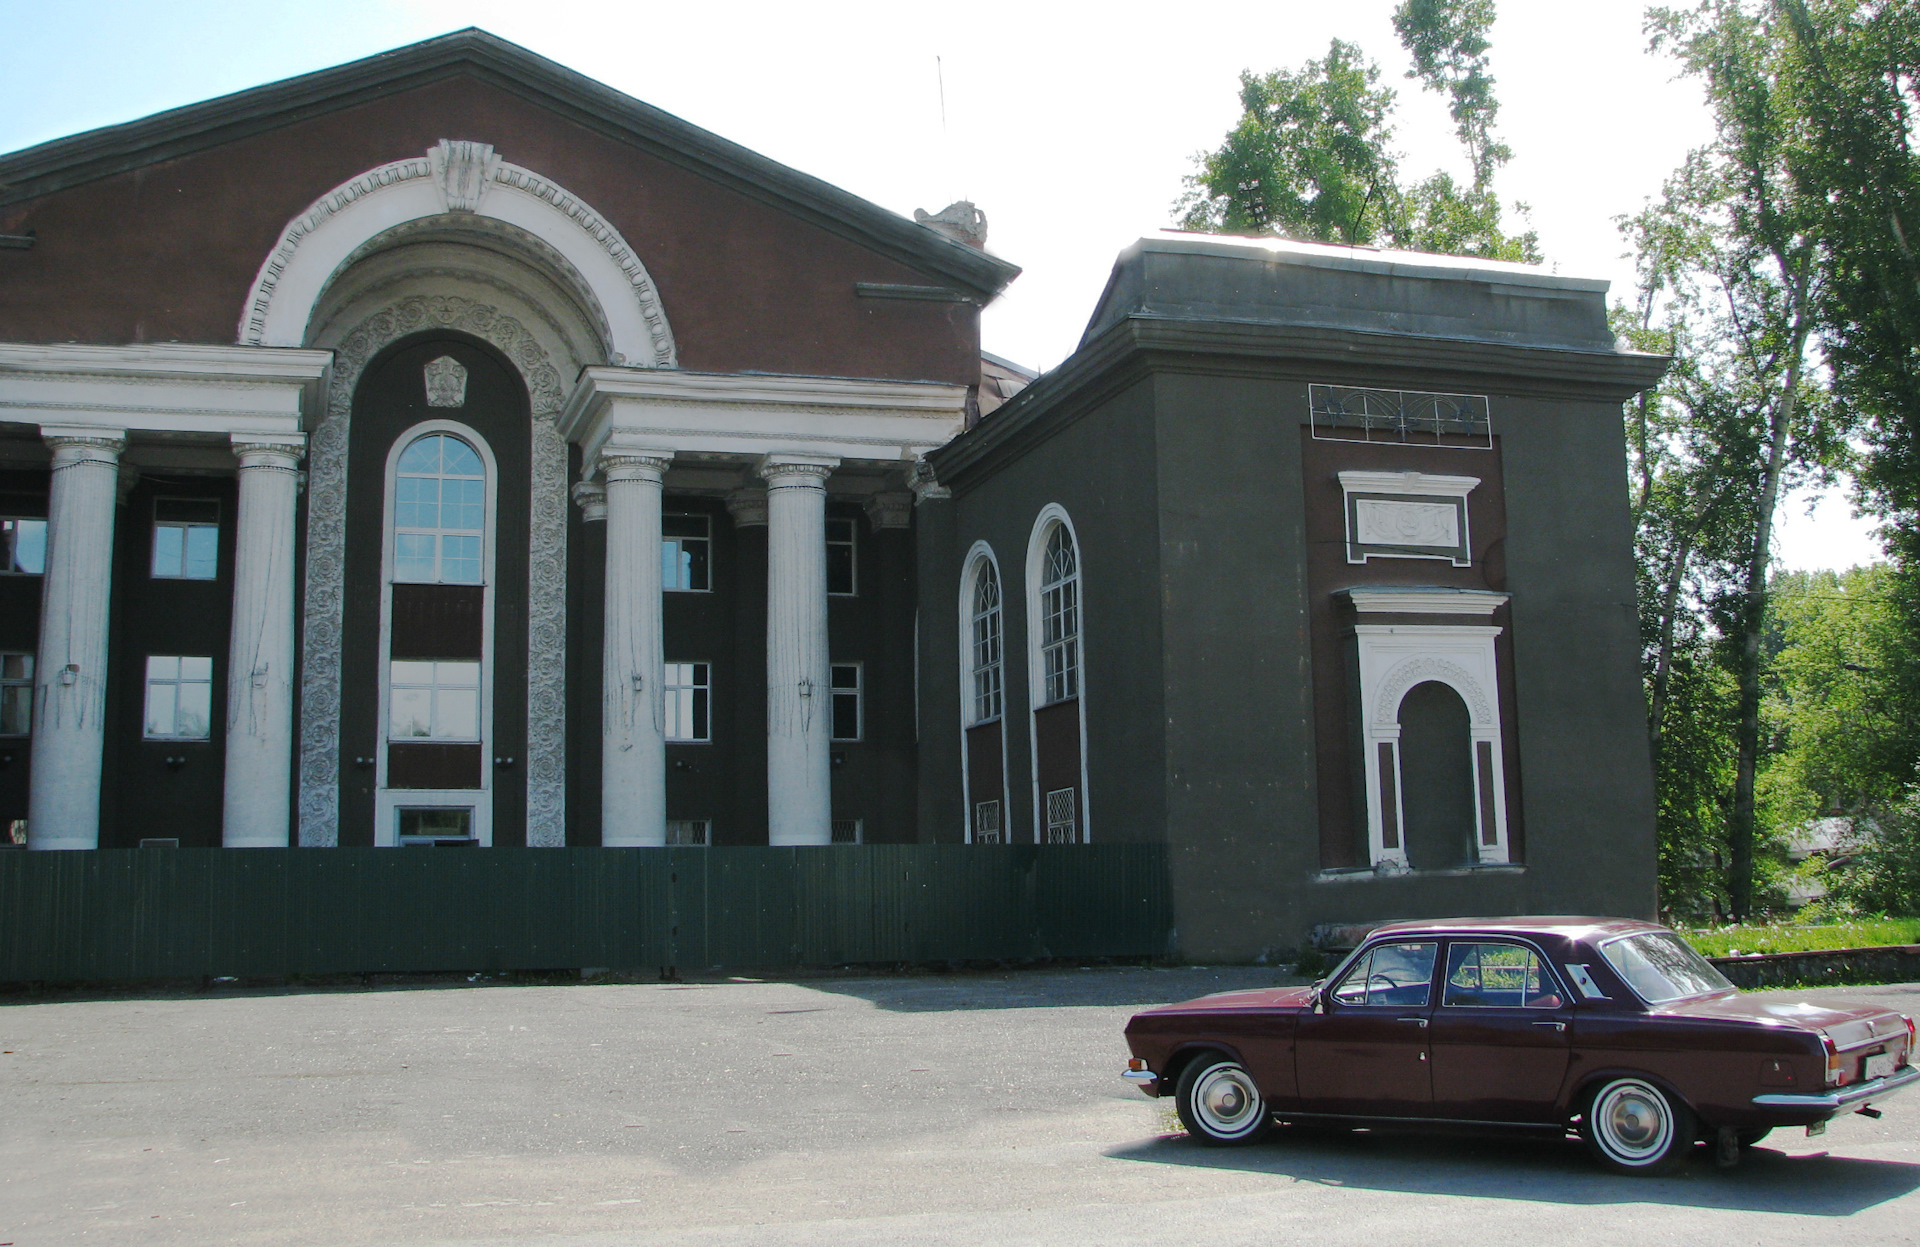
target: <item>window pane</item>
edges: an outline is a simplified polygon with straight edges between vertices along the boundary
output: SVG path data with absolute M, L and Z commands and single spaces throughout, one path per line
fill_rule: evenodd
M 0 734 L 12 736 L 26 735 L 30 732 L 33 691 L 31 685 L 15 685 L 0 689 Z
M 448 475 L 477 477 L 484 476 L 484 465 L 475 450 L 460 439 L 445 436 L 434 439 L 441 444 L 441 471 Z
M 842 740 L 857 740 L 860 735 L 859 695 L 855 693 L 835 693 L 832 702 L 832 738 Z
M 180 737 L 199 739 L 210 738 L 211 685 L 207 683 L 184 683 L 178 686 L 178 715 L 174 734 Z
M 401 838 L 471 839 L 471 811 L 467 809 L 402 809 L 397 812 L 397 830 Z
M 480 556 L 480 538 L 465 536 L 442 536 L 440 582 L 451 584 L 479 584 L 481 579 Z
M 396 686 L 428 686 L 432 684 L 434 664 L 430 662 L 414 661 L 393 661 L 390 665 L 390 681 Z
M 434 528 L 439 526 L 439 494 L 440 482 L 434 479 L 426 479 L 402 477 L 396 481 L 396 523 L 402 528 Z
M 662 566 L 661 570 L 663 591 L 677 591 L 685 587 L 681 582 L 681 567 L 680 544 L 672 540 L 663 540 L 661 548 Z
M 154 506 L 154 516 L 157 521 L 217 525 L 220 518 L 220 503 L 215 499 L 156 499 Z
M 710 588 L 709 561 L 710 544 L 704 540 L 684 542 L 681 554 L 683 587 L 692 591 L 706 591 Z
M 168 737 L 173 735 L 176 721 L 177 697 L 177 685 L 170 683 L 156 683 L 150 682 L 147 689 L 146 735 L 150 737 Z
M 156 577 L 178 577 L 182 572 L 185 530 L 178 525 L 156 525 L 153 542 L 153 560 L 151 574 Z
M 390 699 L 390 721 L 389 736 L 395 738 L 423 738 L 431 736 L 431 692 L 428 688 L 393 688 Z
M 211 657 L 182 657 L 178 659 L 181 680 L 205 681 L 211 679 Z
M 403 452 L 398 462 L 398 471 L 408 473 L 438 473 L 440 463 L 440 437 L 432 436 L 417 440 Z
M 435 579 L 434 548 L 436 538 L 430 535 L 401 534 L 396 536 L 395 549 L 395 580 L 407 582 L 431 582 Z
M 9 522 L 13 530 L 13 571 L 39 575 L 45 573 L 46 521 L 35 519 L 21 519 Z
M 834 689 L 858 689 L 860 669 L 857 665 L 848 664 L 836 664 L 831 667 L 831 684 Z
M 708 718 L 708 690 L 702 686 L 692 690 L 691 733 L 692 739 L 703 740 L 709 739 Z
M 179 658 L 170 656 L 153 655 L 147 658 L 147 676 L 149 681 L 158 679 L 169 680 L 177 679 L 179 675 Z
M 475 688 L 479 686 L 479 664 L 474 662 L 443 661 L 433 664 L 435 682 L 442 687 Z
M 183 574 L 187 579 L 215 580 L 217 572 L 217 548 L 219 531 L 217 527 L 206 525 L 195 525 L 184 530 L 186 541 Z
M 434 734 L 437 738 L 470 740 L 479 738 L 479 718 L 478 691 L 474 688 L 442 688 L 435 693 L 437 717 Z
M 441 526 L 446 529 L 467 530 L 480 530 L 484 524 L 484 505 L 485 489 L 484 482 L 477 480 L 449 480 L 442 483 Z
M 32 680 L 34 655 L 23 653 L 13 653 L 0 656 L 0 679 L 13 680 Z
M 829 594 L 850 595 L 855 593 L 854 563 L 854 551 L 851 545 L 829 544 L 827 551 L 827 584 Z

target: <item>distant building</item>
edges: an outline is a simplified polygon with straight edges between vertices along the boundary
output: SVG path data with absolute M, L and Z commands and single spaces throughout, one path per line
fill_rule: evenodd
M 979 312 L 1019 271 L 984 251 L 985 216 L 965 202 L 910 222 L 477 31 L 0 157 L 0 822 L 31 847 L 763 844 L 1168 841 L 1181 951 L 1213 957 L 1296 943 L 1306 923 L 1442 910 L 1651 909 L 1653 838 L 1617 405 L 1658 376 L 1665 361 L 1617 349 L 1606 330 L 1602 286 L 1509 265 L 1167 234 L 1123 253 L 1079 352 L 1044 378 L 979 351 Z

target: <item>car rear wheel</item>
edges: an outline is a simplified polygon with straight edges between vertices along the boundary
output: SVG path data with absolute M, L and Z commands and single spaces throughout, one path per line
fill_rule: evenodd
M 1176 1090 L 1176 1109 L 1188 1133 L 1203 1144 L 1216 1146 L 1252 1143 L 1267 1134 L 1272 1124 L 1271 1114 L 1250 1073 L 1240 1063 L 1216 1052 L 1193 1058 L 1182 1072 Z
M 1592 1155 L 1605 1167 L 1621 1173 L 1656 1174 L 1670 1171 L 1684 1160 L 1695 1140 L 1696 1128 L 1692 1113 L 1682 1102 L 1649 1081 L 1636 1078 L 1618 1078 L 1605 1083 L 1593 1093 L 1583 1118 L 1582 1133 Z

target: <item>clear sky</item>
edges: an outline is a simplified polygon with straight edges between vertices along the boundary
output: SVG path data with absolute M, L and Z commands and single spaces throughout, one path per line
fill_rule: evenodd
M 361 57 L 474 24 L 679 116 L 906 215 L 967 196 L 989 216 L 989 248 L 1026 269 L 984 319 L 984 348 L 1033 367 L 1051 367 L 1072 350 L 1117 252 L 1134 238 L 1165 225 L 1195 153 L 1216 145 L 1237 116 L 1237 73 L 1297 66 L 1337 36 L 1361 44 L 1401 92 L 1398 144 L 1407 173 L 1466 169 L 1441 98 L 1400 77 L 1406 62 L 1390 27 L 1391 0 L 1268 0 L 1231 19 L 1165 4 L 972 1 L 942 3 L 571 3 L 566 0 L 334 0 L 323 6 L 216 0 L 0 0 L 0 152 Z M 1497 185 L 1507 199 L 1527 202 L 1550 267 L 1564 274 L 1610 278 L 1617 294 L 1630 294 L 1632 274 L 1612 219 L 1638 209 L 1709 126 L 1698 89 L 1646 52 L 1638 2 L 1505 0 L 1492 38 L 1501 132 L 1516 154 Z M 1873 558 L 1876 546 L 1840 501 L 1808 520 L 1797 502 L 1782 523 L 1782 559 L 1790 566 L 1833 566 Z

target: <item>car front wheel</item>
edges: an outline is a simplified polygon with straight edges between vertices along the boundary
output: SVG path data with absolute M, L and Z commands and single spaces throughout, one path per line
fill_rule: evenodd
M 1619 1078 L 1601 1085 L 1590 1099 L 1581 1130 L 1591 1153 L 1603 1166 L 1620 1173 L 1656 1174 L 1670 1171 L 1684 1160 L 1695 1139 L 1695 1124 L 1690 1110 L 1680 1101 L 1649 1081 L 1636 1078 Z
M 1188 1133 L 1203 1144 L 1214 1146 L 1252 1143 L 1265 1135 L 1273 1124 L 1270 1112 L 1250 1073 L 1238 1062 L 1216 1053 L 1197 1057 L 1184 1068 L 1176 1088 L 1176 1109 Z

